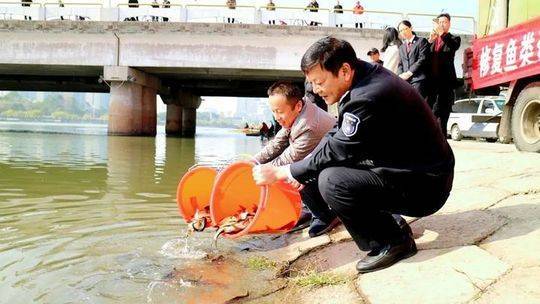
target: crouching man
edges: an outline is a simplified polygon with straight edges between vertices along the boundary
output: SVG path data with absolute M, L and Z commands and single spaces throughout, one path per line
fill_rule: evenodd
M 338 103 L 338 125 L 327 134 L 309 157 L 286 166 L 264 165 L 253 167 L 254 180 L 260 185 L 269 184 L 279 180 L 288 180 L 298 187 L 315 185 L 323 199 L 323 204 L 319 206 L 307 205 L 311 210 L 329 208 L 338 216 L 360 249 L 370 252 L 356 264 L 359 273 L 375 271 L 389 266 L 416 253 L 417 249 L 408 224 L 401 219 L 396 220 L 393 214 L 398 214 L 419 217 L 430 215 L 440 209 L 447 200 L 452 186 L 454 166 L 453 152 L 440 131 L 438 124 L 428 105 L 415 89 L 394 74 L 378 65 L 372 65 L 358 59 L 351 45 L 346 41 L 327 36 L 313 44 L 305 53 L 301 62 L 301 69 L 312 84 L 314 92 L 322 97 L 328 105 Z M 415 136 L 404 136 L 398 133 L 403 129 Z M 320 201 L 312 200 L 305 203 L 315 203 Z
M 269 164 L 275 166 L 281 166 L 302 160 L 318 145 L 321 139 L 336 123 L 334 118 L 328 113 L 318 107 L 308 98 L 302 98 L 303 94 L 299 87 L 289 82 L 280 81 L 275 83 L 268 89 L 269 105 L 275 119 L 282 127 L 273 139 L 258 153 L 253 157 L 261 164 Z M 294 230 L 302 229 L 311 224 L 310 235 L 315 236 L 325 232 L 333 227 L 328 227 L 327 219 L 331 217 L 323 211 L 316 210 L 312 213 L 304 207 L 299 221 Z M 300 191 L 304 204 L 311 198 L 306 191 Z

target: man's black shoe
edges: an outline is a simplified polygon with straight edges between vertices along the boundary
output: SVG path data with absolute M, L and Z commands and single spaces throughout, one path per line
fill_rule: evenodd
M 313 219 L 310 226 L 309 232 L 309 236 L 312 237 L 320 236 L 321 235 L 331 231 L 333 229 L 340 224 L 340 221 L 338 217 L 335 217 L 335 218 L 329 221 L 330 222 L 325 222 L 317 218 L 313 218 Z
M 401 230 L 407 234 L 412 237 L 413 235 L 411 227 L 409 225 L 405 219 L 400 215 L 396 214 L 392 214 L 392 215 L 397 223 L 401 229 Z
M 404 241 L 398 244 L 389 244 L 384 246 L 377 250 L 373 250 L 365 257 L 357 263 L 356 268 L 359 273 L 367 273 L 383 269 L 388 267 L 403 259 L 410 257 L 417 253 L 417 249 L 413 238 L 409 236 L 406 236 Z
M 312 215 L 310 211 L 305 208 L 303 208 L 299 219 L 295 226 L 288 232 L 294 232 L 305 229 L 306 228 L 311 225 L 310 224 L 312 219 Z

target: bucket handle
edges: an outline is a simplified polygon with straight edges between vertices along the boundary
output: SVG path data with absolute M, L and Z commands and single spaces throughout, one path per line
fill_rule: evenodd
M 268 189 L 269 189 L 268 185 L 264 185 L 266 186 L 262 186 L 264 193 L 264 198 L 260 207 L 260 210 L 265 210 L 269 195 L 269 193 Z M 248 154 L 244 154 L 240 156 L 247 156 L 253 162 L 257 165 L 261 165 L 261 163 L 255 158 L 252 155 Z

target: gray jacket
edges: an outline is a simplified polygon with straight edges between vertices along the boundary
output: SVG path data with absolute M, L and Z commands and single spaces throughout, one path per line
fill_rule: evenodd
M 335 118 L 309 101 L 303 100 L 304 104 L 300 113 L 290 129 L 282 128 L 270 142 L 258 153 L 254 157 L 259 163 L 270 163 L 273 165 L 280 166 L 293 163 L 303 159 L 315 148 L 324 136 L 336 123 Z

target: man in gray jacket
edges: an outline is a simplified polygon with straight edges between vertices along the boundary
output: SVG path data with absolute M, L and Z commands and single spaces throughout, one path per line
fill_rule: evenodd
M 283 127 L 276 135 L 254 158 L 261 164 L 268 163 L 277 166 L 287 165 L 303 159 L 313 151 L 323 137 L 336 123 L 334 117 L 318 107 L 308 98 L 302 98 L 302 91 L 295 85 L 289 82 L 280 81 L 275 83 L 268 89 L 269 105 L 276 121 Z M 326 232 L 333 227 L 329 227 L 329 223 L 319 220 L 321 218 L 327 218 L 326 214 L 319 214 L 315 211 L 311 222 L 310 235 L 315 236 Z M 311 214 L 305 207 L 296 228 L 300 229 L 306 227 L 311 219 Z M 311 195 L 304 190 L 300 191 L 303 201 L 310 199 Z

